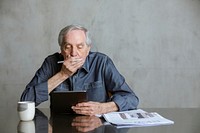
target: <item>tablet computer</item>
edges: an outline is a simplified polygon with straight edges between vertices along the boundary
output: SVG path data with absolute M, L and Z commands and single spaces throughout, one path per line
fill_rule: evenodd
M 70 108 L 73 106 L 77 104 L 78 103 L 87 101 L 87 96 L 86 91 L 68 91 L 64 92 L 52 92 L 51 95 L 51 112 L 57 114 L 75 114 L 75 112 Z

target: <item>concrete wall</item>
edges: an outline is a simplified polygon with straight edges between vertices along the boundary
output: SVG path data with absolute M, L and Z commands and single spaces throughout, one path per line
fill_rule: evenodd
M 15 106 L 25 86 L 31 79 L 36 71 L 40 66 L 46 56 L 58 51 L 57 37 L 60 29 L 69 24 L 76 23 L 84 25 L 91 31 L 94 41 L 93 50 L 103 52 L 110 56 L 121 73 L 125 76 L 128 83 L 134 90 L 140 98 L 140 107 L 200 107 L 200 19 L 200 0 L 104 0 L 0 0 L 0 102 L 0 108 L 10 106 Z M 39 106 L 41 107 L 48 107 L 49 101 Z

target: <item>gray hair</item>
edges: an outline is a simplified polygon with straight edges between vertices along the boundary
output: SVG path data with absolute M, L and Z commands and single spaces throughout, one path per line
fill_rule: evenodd
M 63 44 L 63 37 L 68 33 L 73 30 L 81 30 L 85 32 L 86 38 L 86 42 L 84 42 L 88 45 L 91 45 L 92 42 L 90 37 L 89 32 L 86 28 L 80 25 L 74 24 L 67 26 L 60 31 L 58 38 L 58 41 L 60 48 Z

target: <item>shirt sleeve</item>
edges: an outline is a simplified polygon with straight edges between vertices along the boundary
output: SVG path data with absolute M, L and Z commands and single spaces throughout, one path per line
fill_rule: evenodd
M 31 81 L 26 87 L 21 96 L 21 101 L 34 101 L 37 107 L 40 103 L 41 103 L 48 100 L 48 86 L 47 82 L 50 77 L 52 76 L 50 68 L 50 61 L 47 59 L 46 58 L 42 65 L 40 69 L 39 68 L 35 75 Z
M 117 105 L 119 109 L 119 111 L 124 111 L 134 109 L 136 109 L 138 105 L 139 101 L 138 97 L 136 95 L 133 91 L 127 84 L 125 81 L 125 79 L 118 71 L 114 65 L 111 59 L 108 57 L 105 64 L 105 71 L 104 75 L 105 79 L 105 83 L 106 87 L 108 90 L 112 95 L 110 100 L 115 102 Z

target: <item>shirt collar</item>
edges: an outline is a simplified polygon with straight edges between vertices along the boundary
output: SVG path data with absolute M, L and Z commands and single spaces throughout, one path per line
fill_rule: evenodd
M 88 55 L 86 58 L 84 63 L 82 67 L 86 72 L 89 72 L 89 59 L 90 51 Z

